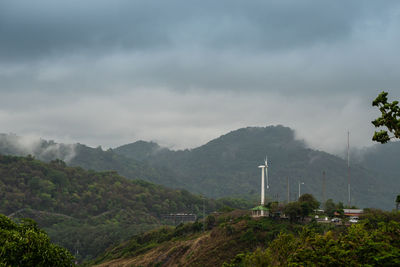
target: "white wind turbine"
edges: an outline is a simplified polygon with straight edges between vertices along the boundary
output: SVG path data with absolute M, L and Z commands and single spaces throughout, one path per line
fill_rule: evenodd
M 264 180 L 265 182 L 264 173 L 265 170 L 267 181 L 267 189 L 269 189 L 268 174 L 268 167 L 267 156 L 265 160 L 265 165 L 261 165 L 257 167 L 261 169 L 261 206 L 264 206 L 265 202 L 265 187 Z M 264 211 L 262 209 L 261 213 L 262 217 L 264 215 Z
M 265 178 L 264 177 L 264 173 L 265 165 L 261 165 L 257 167 L 261 169 L 261 205 L 264 206 L 264 204 L 265 198 L 264 200 L 265 194 L 264 189 L 265 185 L 264 187 L 264 182 Z

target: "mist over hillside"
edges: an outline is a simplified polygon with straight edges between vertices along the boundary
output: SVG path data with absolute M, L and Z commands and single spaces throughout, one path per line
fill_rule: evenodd
M 42 161 L 49 162 L 56 159 L 60 159 L 64 161 L 70 166 L 79 166 L 86 169 L 100 171 L 114 170 L 126 177 L 132 179 L 143 179 L 152 182 L 166 185 L 172 187 L 176 187 L 175 175 L 169 170 L 161 167 L 155 168 L 146 163 L 142 162 L 114 153 L 111 149 L 104 151 L 100 146 L 94 148 L 81 144 L 60 144 L 53 141 L 48 141 L 34 137 L 30 137 L 18 136 L 14 134 L 0 134 L 0 154 L 7 155 L 22 156 L 26 156 L 30 155 Z M 184 186 L 179 187 L 184 189 Z
M 173 188 L 182 188 L 214 198 L 232 196 L 237 196 L 258 200 L 260 181 L 258 165 L 262 164 L 266 156 L 268 156 L 269 168 L 269 188 L 266 193 L 268 199 L 283 201 L 288 200 L 288 180 L 289 182 L 289 200 L 298 198 L 298 182 L 305 182 L 301 187 L 301 193 L 312 193 L 321 201 L 331 198 L 347 204 L 347 162 L 343 159 L 325 152 L 311 149 L 302 140 L 296 140 L 294 130 L 283 126 L 270 126 L 266 127 L 249 127 L 235 130 L 210 141 L 205 145 L 192 149 L 172 151 L 153 142 L 139 141 L 104 151 L 101 147 L 93 148 L 81 144 L 65 145 L 43 140 L 26 142 L 24 138 L 13 135 L 0 135 L 0 154 L 24 155 L 31 154 L 39 159 L 48 161 L 59 157 L 71 166 L 80 166 L 86 169 L 101 170 L 113 170 L 130 179 L 142 179 Z M 363 207 L 377 207 L 387 209 L 394 209 L 394 199 L 400 190 L 394 182 L 399 167 L 396 163 L 399 157 L 396 143 L 383 146 L 377 145 L 363 151 L 363 157 L 358 157 L 358 161 L 353 160 L 351 166 L 351 204 Z
M 45 161 L 49 161 L 57 158 L 62 160 L 66 162 L 70 162 L 76 155 L 75 150 L 77 144 L 65 144 L 55 143 L 53 140 L 47 141 L 40 138 L 28 136 L 19 136 L 15 134 L 6 134 L 2 133 L 4 134 L 0 134 L 0 154 L 8 155 L 12 155 L 25 156 L 30 155 L 34 156 L 39 159 Z
M 366 147 L 362 149 L 356 150 L 356 155 L 354 155 L 356 162 L 375 170 L 379 171 L 379 172 L 389 176 L 397 177 L 397 180 L 400 176 L 400 141 L 396 141 L 383 144 L 377 144 L 370 147 Z
M 267 127 L 252 127 L 244 128 L 234 131 L 215 139 L 200 147 L 189 150 L 172 151 L 161 147 L 154 143 L 146 143 L 141 141 L 116 148 L 113 152 L 145 162 L 149 162 L 154 166 L 162 166 L 176 171 L 184 178 L 189 190 L 211 196 L 236 195 L 258 195 L 260 183 L 258 165 L 262 163 L 267 154 L 269 160 L 270 188 L 267 192 L 267 196 L 271 199 L 283 201 L 287 199 L 287 183 L 289 179 L 290 200 L 296 199 L 298 195 L 298 183 L 303 181 L 302 192 L 312 193 L 321 201 L 331 198 L 337 201 L 347 202 L 347 162 L 341 158 L 324 152 L 311 149 L 302 141 L 296 140 L 293 129 L 281 126 L 271 126 Z M 351 204 L 363 207 L 379 207 L 389 209 L 393 208 L 393 200 L 398 190 L 386 182 L 391 179 L 379 171 L 361 164 L 353 164 L 351 168 L 352 197 Z M 325 172 L 325 196 L 323 196 L 323 172 Z

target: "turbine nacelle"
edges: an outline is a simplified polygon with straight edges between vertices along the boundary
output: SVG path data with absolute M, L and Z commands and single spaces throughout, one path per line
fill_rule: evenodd
M 259 168 L 265 168 L 267 166 L 261 165 L 259 166 L 257 167 Z

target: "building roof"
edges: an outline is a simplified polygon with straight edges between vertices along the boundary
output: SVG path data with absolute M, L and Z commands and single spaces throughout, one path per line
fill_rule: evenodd
M 346 214 L 350 213 L 353 214 L 362 214 L 363 212 L 363 210 L 361 209 L 343 209 L 343 212 Z
M 260 205 L 258 206 L 257 206 L 251 209 L 253 211 L 263 210 L 264 211 L 268 211 L 269 209 L 261 205 Z

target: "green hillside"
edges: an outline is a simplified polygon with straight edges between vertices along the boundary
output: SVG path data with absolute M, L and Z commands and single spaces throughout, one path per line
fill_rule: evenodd
M 151 166 L 150 163 L 139 161 L 116 153 L 112 150 L 103 151 L 100 147 L 96 148 L 92 148 L 81 144 L 76 144 L 74 150 L 75 155 L 68 163 L 69 166 L 79 166 L 85 169 L 100 171 L 115 170 L 121 175 L 130 179 L 141 179 L 158 184 L 161 184 L 169 187 L 180 188 L 188 188 L 184 180 L 178 179 L 176 174 L 169 169 L 162 166 Z
M 302 187 L 302 193 L 312 193 L 322 202 L 323 175 L 325 171 L 326 186 L 325 200 L 330 198 L 347 203 L 347 165 L 346 161 L 336 156 L 320 151 L 313 150 L 307 147 L 304 142 L 295 139 L 293 129 L 281 126 L 271 126 L 269 127 L 249 127 L 233 131 L 197 148 L 189 150 L 172 151 L 167 149 L 162 149 L 153 143 L 149 143 L 146 147 L 142 141 L 122 146 L 113 150 L 119 154 L 148 162 L 155 166 L 165 167 L 175 171 L 178 178 L 185 182 L 185 187 L 190 191 L 205 194 L 212 197 L 235 195 L 245 196 L 258 195 L 260 183 L 260 172 L 257 166 L 262 163 L 267 153 L 269 164 L 270 190 L 266 190 L 269 198 L 282 201 L 287 199 L 287 178 L 289 178 L 291 192 L 289 197 L 293 200 L 297 198 L 299 181 L 306 183 Z M 379 172 L 368 169 L 363 165 L 351 165 L 352 205 L 364 207 L 378 207 L 386 209 L 391 209 L 395 206 L 393 201 L 398 191 L 389 184 L 384 182 L 390 178 Z
M 400 241 L 398 233 L 400 229 L 400 217 L 398 212 L 384 212 L 377 210 L 367 210 L 359 223 L 351 225 L 336 225 L 332 223 L 318 223 L 314 220 L 306 224 L 292 223 L 286 220 L 267 218 L 252 218 L 243 211 L 236 211 L 215 216 L 209 216 L 206 220 L 206 231 L 203 232 L 201 222 L 191 223 L 175 227 L 162 228 L 138 235 L 123 243 L 107 251 L 95 260 L 87 263 L 88 266 L 108 267 L 141 266 L 208 266 L 239 267 L 278 266 L 398 266 L 400 253 Z
M 203 201 L 207 213 L 228 205 L 245 208 L 249 204 L 239 201 L 226 199 L 217 201 L 204 199 L 194 195 L 185 190 L 173 190 L 141 180 L 129 180 L 112 171 L 101 172 L 87 171 L 79 167 L 68 167 L 63 161 L 57 160 L 48 163 L 44 163 L 29 157 L 0 156 L 0 213 L 13 218 L 29 217 L 35 220 L 49 235 L 52 240 L 67 248 L 80 259 L 93 257 L 106 249 L 110 245 L 119 243 L 133 235 L 158 226 L 163 223 L 161 219 L 163 214 L 174 213 L 193 213 L 202 215 Z
M 298 231 L 303 227 L 299 224 L 291 224 L 286 221 L 275 221 L 269 218 L 257 219 L 251 218 L 246 211 L 241 211 L 237 210 L 232 212 L 215 216 L 209 216 L 206 221 L 206 230 L 204 233 L 201 222 L 182 224 L 175 227 L 168 227 L 155 230 L 135 236 L 128 241 L 108 250 L 95 260 L 88 263 L 87 265 L 104 266 L 221 266 L 225 261 L 229 261 L 239 253 L 252 251 L 259 247 L 264 247 L 276 237 L 280 232 L 289 233 L 293 233 Z
M 77 166 L 98 171 L 113 170 L 130 179 L 141 179 L 173 188 L 182 188 L 214 198 L 225 197 L 242 197 L 254 200 L 259 199 L 260 179 L 258 165 L 263 163 L 264 157 L 268 154 L 270 189 L 266 191 L 269 199 L 284 201 L 287 197 L 287 179 L 289 178 L 291 201 L 298 197 L 298 181 L 306 183 L 301 187 L 302 193 L 312 193 L 323 203 L 323 172 L 325 172 L 325 200 L 330 198 L 347 204 L 347 164 L 345 160 L 330 154 L 308 148 L 304 142 L 296 140 L 292 129 L 281 126 L 270 126 L 268 127 L 249 127 L 233 131 L 194 149 L 173 151 L 151 142 L 140 141 L 105 151 L 100 147 L 92 148 L 81 144 L 67 145 L 41 140 L 27 147 L 25 140 L 14 135 L 0 135 L 0 154 L 26 155 L 30 153 L 39 159 L 49 161 L 58 158 L 65 160 L 69 166 Z M 398 170 L 398 149 L 384 145 L 375 147 L 377 152 L 365 153 L 365 160 L 351 166 L 352 204 L 362 207 L 376 207 L 391 210 L 394 206 L 394 200 L 400 190 L 396 183 Z M 392 152 L 386 154 L 386 148 Z
M 85 169 L 99 171 L 114 170 L 126 177 L 132 179 L 141 179 L 163 185 L 179 188 L 185 188 L 185 185 L 177 186 L 182 180 L 176 179 L 176 175 L 170 170 L 165 168 L 159 167 L 155 168 L 146 163 L 114 153 L 111 149 L 104 151 L 100 146 L 96 148 L 92 148 L 82 144 L 62 144 L 41 139 L 35 139 L 18 136 L 14 134 L 0 134 L 0 154 L 6 155 L 23 156 L 31 155 L 42 161 L 49 162 L 56 159 L 60 159 L 64 161 L 70 166 L 79 166 Z
M 161 152 L 167 153 L 171 152 L 169 149 L 161 147 L 157 143 L 151 142 L 141 141 L 137 141 L 137 142 L 125 145 L 119 147 L 114 150 L 118 155 L 122 155 L 127 157 L 130 158 L 141 161 L 146 160 L 151 157 Z

